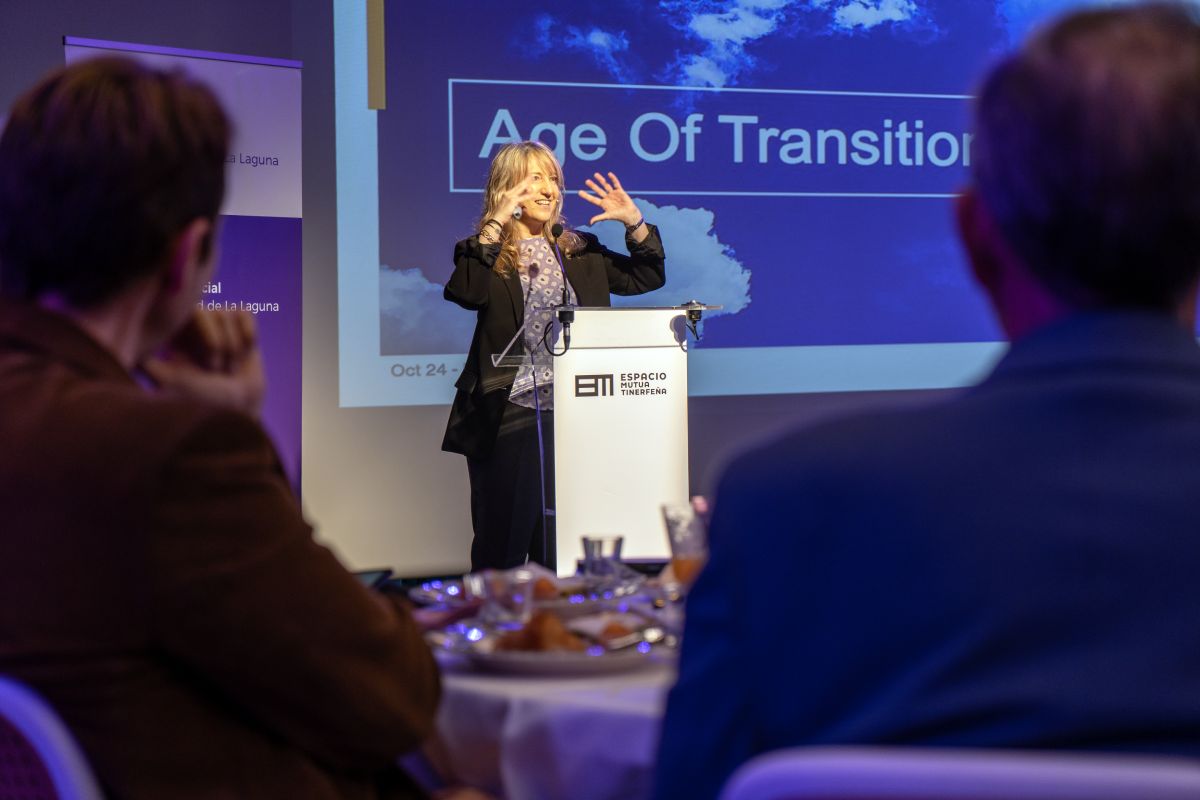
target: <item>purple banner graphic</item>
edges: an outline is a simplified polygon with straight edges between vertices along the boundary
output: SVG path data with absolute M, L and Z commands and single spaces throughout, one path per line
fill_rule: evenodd
M 262 421 L 275 442 L 292 483 L 298 485 L 300 468 L 302 335 L 302 300 L 300 271 L 302 244 L 302 219 L 294 218 L 223 216 L 221 224 L 219 251 L 220 262 L 213 282 L 207 287 L 202 302 L 205 307 L 246 309 L 255 316 L 267 378 L 267 392 Z
M 212 87 L 235 124 L 227 171 L 227 192 L 222 210 L 218 273 L 204 294 L 200 305 L 211 308 L 242 308 L 256 317 L 268 386 L 261 420 L 275 443 L 294 487 L 299 488 L 301 443 L 302 281 L 300 138 L 300 62 L 137 44 L 65 37 L 67 63 L 113 53 L 136 59 L 159 69 L 182 70 Z

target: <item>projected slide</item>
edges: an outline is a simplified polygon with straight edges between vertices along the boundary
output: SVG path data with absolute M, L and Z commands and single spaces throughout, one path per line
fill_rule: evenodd
M 530 2 L 498 14 L 495 4 L 468 2 L 388 6 L 386 37 L 387 109 L 368 113 L 347 70 L 359 67 L 347 43 L 364 24 L 345 9 L 338 13 L 339 195 L 341 254 L 342 405 L 448 403 L 475 321 L 475 315 L 441 299 L 455 241 L 474 231 L 489 160 L 500 146 L 513 139 L 538 138 L 556 150 L 572 193 L 596 170 L 615 172 L 662 235 L 667 255 L 667 285 L 650 295 L 613 299 L 616 305 L 673 305 L 694 299 L 724 307 L 706 318 L 690 363 L 692 394 L 741 394 L 958 386 L 977 377 L 1001 350 L 999 331 L 968 275 L 952 231 L 952 199 L 971 165 L 970 92 L 985 66 L 1042 17 L 1078 3 L 1011 0 L 742 0 L 737 2 Z M 589 228 L 590 205 L 569 194 L 564 210 L 571 226 L 591 231 L 612 249 L 623 250 L 623 230 L 611 221 Z M 360 139 L 342 139 L 360 127 Z

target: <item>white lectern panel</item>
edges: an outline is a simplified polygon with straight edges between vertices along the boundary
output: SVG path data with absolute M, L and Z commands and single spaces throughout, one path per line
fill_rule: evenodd
M 576 309 L 570 350 L 555 360 L 555 454 L 557 566 L 560 575 L 572 574 L 582 553 L 580 538 L 585 535 L 624 535 L 624 557 L 669 557 L 660 508 L 663 503 L 687 502 L 688 492 L 687 399 L 687 356 L 683 312 L 677 309 Z

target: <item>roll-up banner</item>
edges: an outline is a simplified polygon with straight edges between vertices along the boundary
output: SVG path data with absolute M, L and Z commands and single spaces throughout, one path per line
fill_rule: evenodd
M 178 69 L 212 87 L 233 121 L 234 137 L 228 161 L 227 190 L 219 227 L 219 265 L 213 280 L 205 289 L 201 305 L 210 308 L 237 308 L 249 310 L 256 318 L 268 385 L 262 420 L 275 442 L 292 484 L 298 487 L 301 447 L 302 283 L 301 63 L 293 61 L 70 37 L 63 38 L 67 63 L 104 55 L 118 55 L 133 58 L 163 69 Z

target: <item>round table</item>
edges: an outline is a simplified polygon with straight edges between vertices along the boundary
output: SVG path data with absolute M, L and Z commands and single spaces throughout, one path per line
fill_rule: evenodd
M 649 798 L 660 727 L 667 693 L 676 676 L 673 662 L 655 661 L 643 668 L 622 673 L 577 677 L 552 677 L 474 673 L 460 660 L 440 657 L 443 667 L 443 695 L 437 723 L 438 740 L 426 751 L 449 780 L 470 785 L 513 800 L 550 800 L 561 797 L 576 800 L 634 800 Z

